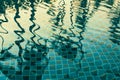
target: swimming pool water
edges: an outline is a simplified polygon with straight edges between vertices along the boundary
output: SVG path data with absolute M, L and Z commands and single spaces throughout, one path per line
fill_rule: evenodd
M 0 58 L 0 80 L 120 80 L 120 0 L 0 0 Z

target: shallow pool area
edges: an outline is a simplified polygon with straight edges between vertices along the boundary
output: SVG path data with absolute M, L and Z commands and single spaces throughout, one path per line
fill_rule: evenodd
M 0 0 L 0 58 L 0 80 L 120 80 L 120 0 Z

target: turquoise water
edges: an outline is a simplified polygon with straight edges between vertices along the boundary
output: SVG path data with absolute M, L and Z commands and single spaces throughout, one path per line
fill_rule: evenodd
M 0 6 L 0 64 L 0 80 L 120 80 L 120 22 L 120 2 L 117 0 L 0 0 L 1 5 Z

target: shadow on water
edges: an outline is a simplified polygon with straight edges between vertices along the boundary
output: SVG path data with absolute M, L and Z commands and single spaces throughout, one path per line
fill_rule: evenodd
M 110 35 L 110 39 L 112 42 L 117 44 L 120 45 L 120 1 L 117 6 L 113 8 L 112 13 L 114 13 L 114 15 L 109 17 L 112 17 L 111 20 L 112 27 L 111 25 L 110 30 L 109 32 L 112 33 Z

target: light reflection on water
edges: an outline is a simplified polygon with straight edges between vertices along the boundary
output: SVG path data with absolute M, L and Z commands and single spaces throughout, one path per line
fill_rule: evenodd
M 82 70 L 83 65 L 82 64 L 85 59 L 87 54 L 102 53 L 100 52 L 106 53 L 110 53 L 110 51 L 116 53 L 120 52 L 119 46 L 120 44 L 120 2 L 117 0 L 51 0 L 53 1 L 47 0 L 21 0 L 23 1 L 15 0 L 2 0 L 0 7 L 0 42 L 1 48 L 0 46 L 1 54 L 0 61 L 1 59 L 0 68 L 2 73 L 11 80 L 16 80 L 16 77 L 20 76 L 20 80 L 22 80 L 22 75 L 28 75 L 23 77 L 23 80 L 29 80 L 30 77 L 31 80 L 62 79 L 78 79 L 76 80 L 82 79 L 79 74 Z M 50 73 L 55 72 L 54 75 L 47 75 L 48 71 Z M 27 76 L 32 74 L 32 77 Z M 12 65 L 11 60 L 14 61 Z M 61 72 L 62 76 L 59 74 Z M 61 67 L 60 62 L 62 65 Z M 9 59 L 8 58 L 13 58 Z

